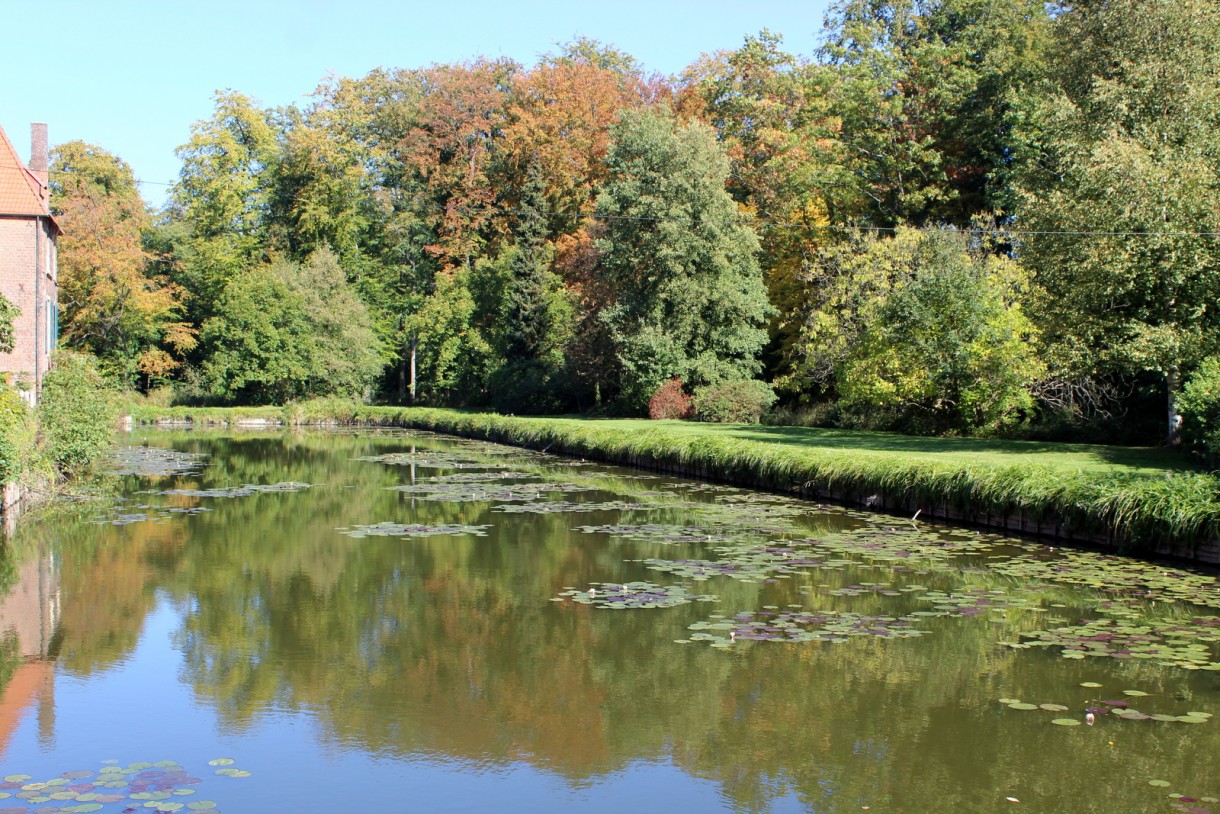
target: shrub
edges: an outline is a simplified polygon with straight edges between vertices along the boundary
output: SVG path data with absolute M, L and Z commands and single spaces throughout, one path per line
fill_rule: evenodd
M 696 415 L 702 421 L 720 423 L 758 423 L 765 411 L 775 403 L 777 396 L 769 384 L 755 380 L 742 380 L 703 387 L 696 391 L 693 402 Z
M 44 377 L 41 402 L 38 407 L 43 453 L 61 474 L 72 474 L 82 468 L 110 445 L 118 412 L 118 400 L 110 384 L 99 371 L 94 357 L 86 354 L 57 351 L 53 366 Z
M 1190 378 L 1179 395 L 1177 404 L 1182 417 L 1181 436 L 1183 443 L 1210 462 L 1220 459 L 1220 357 L 1211 357 L 1205 361 Z
M 655 391 L 649 401 L 649 418 L 657 420 L 688 419 L 694 411 L 692 397 L 684 392 L 682 378 L 675 377 L 664 383 Z
M 22 433 L 28 421 L 28 409 L 24 401 L 15 389 L 0 383 L 0 484 L 11 482 L 19 477 L 23 470 Z

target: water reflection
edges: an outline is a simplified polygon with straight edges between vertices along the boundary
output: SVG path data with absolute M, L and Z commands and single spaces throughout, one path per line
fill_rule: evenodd
M 16 576 L 0 613 L 0 626 L 12 629 L 3 713 L 45 709 L 40 759 L 54 761 L 56 727 L 89 727 L 89 720 L 55 721 L 54 675 L 71 676 L 86 693 L 93 682 L 122 679 L 125 665 L 138 664 L 147 621 L 159 603 L 170 603 L 175 664 L 158 667 L 167 699 L 184 686 L 215 720 L 203 725 L 183 707 L 181 738 L 203 740 L 214 725 L 235 749 L 255 750 L 267 770 L 251 779 L 249 803 L 274 799 L 277 773 L 328 754 L 344 754 L 343 767 L 300 779 L 316 794 L 365 782 L 371 767 L 393 765 L 404 783 L 418 781 L 414 766 L 443 764 L 461 773 L 532 771 L 512 787 L 537 810 L 621 808 L 597 795 L 605 783 L 645 805 L 661 766 L 665 784 L 715 785 L 723 807 L 736 810 L 887 811 L 993 810 L 1012 795 L 1035 809 L 1067 812 L 1171 810 L 1148 780 L 1165 776 L 1179 793 L 1214 794 L 1220 726 L 1101 719 L 1096 727 L 1056 728 L 1051 713 L 1012 711 L 996 702 L 1003 697 L 1066 705 L 1078 717 L 1099 692 L 1146 691 L 1148 710 L 1220 712 L 1218 673 L 1166 668 L 1150 660 L 1060 659 L 1056 653 L 1003 646 L 1061 616 L 1091 614 L 1088 592 L 1026 582 L 985 568 L 989 553 L 964 566 L 834 553 L 845 565 L 750 581 L 718 576 L 694 585 L 720 602 L 650 610 L 609 610 L 550 600 L 565 589 L 613 579 L 665 581 L 645 560 L 709 556 L 707 544 L 575 530 L 578 526 L 703 525 L 748 535 L 750 527 L 788 528 L 756 536 L 790 541 L 868 525 L 868 519 L 819 509 L 792 517 L 781 502 L 754 504 L 738 492 L 681 488 L 668 479 L 566 462 L 547 470 L 538 456 L 463 442 L 364 435 L 214 436 L 180 433 L 150 436 L 148 442 L 208 456 L 199 474 L 126 475 L 116 488 L 131 499 L 114 511 L 83 511 L 77 519 L 24 524 L 11 547 Z M 800 605 L 876 614 L 907 612 L 915 600 L 855 590 L 862 582 L 949 592 L 972 587 L 1026 597 L 1030 602 L 975 617 L 927 617 L 920 640 L 860 638 L 839 644 L 740 642 L 725 650 L 685 643 L 691 624 L 716 616 Z M 521 470 L 536 479 L 583 484 L 561 498 L 574 503 L 635 502 L 647 507 L 632 511 L 503 513 L 504 502 L 392 491 L 392 487 L 464 472 Z M 351 538 L 338 530 L 384 522 L 488 527 L 485 535 Z M 204 499 L 163 491 L 289 482 L 313 484 L 305 491 Z M 478 808 L 450 783 L 430 810 Z M 300 720 L 311 722 L 309 757 L 300 756 Z M 405 452 L 397 464 L 360 459 Z M 23 683 L 17 671 L 29 665 L 43 671 Z M 10 752 L 33 759 L 18 735 Z M 111 749 L 124 747 L 123 732 L 112 732 Z M 206 512 L 168 514 L 204 504 Z M 562 794 L 545 777 L 563 778 Z

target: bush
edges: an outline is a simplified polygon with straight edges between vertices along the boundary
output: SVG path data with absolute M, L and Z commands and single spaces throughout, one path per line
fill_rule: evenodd
M 775 403 L 777 396 L 769 384 L 755 380 L 744 380 L 703 387 L 696 391 L 693 402 L 696 415 L 702 421 L 718 423 L 758 423 L 765 411 Z
M 15 389 L 0 383 L 0 484 L 12 482 L 22 475 L 24 454 L 22 448 L 22 435 L 28 421 L 28 407 Z
M 688 419 L 694 412 L 692 397 L 684 392 L 682 378 L 675 377 L 658 387 L 649 401 L 649 418 L 656 420 Z
M 1180 432 L 1183 443 L 1190 449 L 1212 463 L 1220 459 L 1220 357 L 1211 357 L 1205 361 L 1190 378 L 1179 395 L 1177 402 L 1182 419 Z
M 38 407 L 43 453 L 61 474 L 71 474 L 81 469 L 111 444 L 118 412 L 118 401 L 112 386 L 99 371 L 94 356 L 58 350 L 54 359 L 54 365 L 44 377 L 41 402 Z

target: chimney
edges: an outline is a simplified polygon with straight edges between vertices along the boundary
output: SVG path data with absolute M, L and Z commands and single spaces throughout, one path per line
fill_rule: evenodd
M 49 158 L 47 124 L 43 123 L 32 123 L 31 128 L 31 156 L 29 168 L 32 173 L 38 180 L 42 187 L 41 194 L 44 201 L 49 197 Z

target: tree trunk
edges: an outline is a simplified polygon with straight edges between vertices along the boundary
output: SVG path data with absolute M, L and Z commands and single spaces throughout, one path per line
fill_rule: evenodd
M 1167 444 L 1172 446 L 1180 442 L 1179 432 L 1182 421 L 1177 405 L 1177 396 L 1181 387 L 1180 372 L 1178 366 L 1172 365 L 1166 373 L 1167 387 Z
M 417 340 L 415 335 L 413 334 L 410 340 L 409 355 L 409 382 L 410 402 L 413 406 L 416 400 L 417 386 L 417 381 L 416 377 L 417 373 Z

